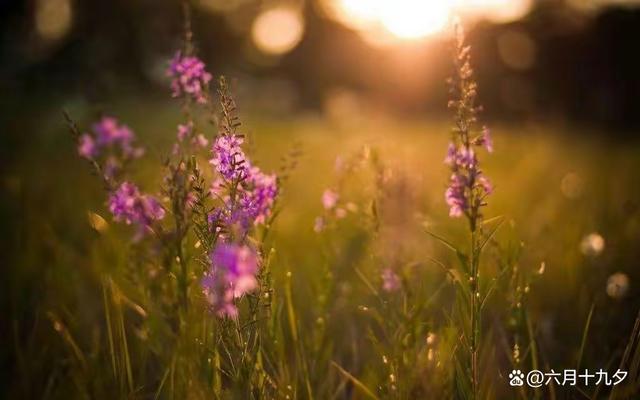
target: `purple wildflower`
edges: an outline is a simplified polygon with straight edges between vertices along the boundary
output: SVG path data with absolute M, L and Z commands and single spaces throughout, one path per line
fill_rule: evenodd
M 78 148 L 78 153 L 83 157 L 89 159 L 94 159 L 103 154 L 105 150 L 110 149 L 113 151 L 119 152 L 122 157 L 126 159 L 135 158 L 142 156 L 144 152 L 143 148 L 134 147 L 135 136 L 132 130 L 125 125 L 119 123 L 118 120 L 112 117 L 106 116 L 92 126 L 92 134 L 88 133 L 83 134 L 80 138 Z
M 130 144 L 134 137 L 133 133 L 130 128 L 125 125 L 121 125 L 114 117 L 103 117 L 101 120 L 93 125 L 93 130 L 96 135 L 98 144 L 101 145 L 110 145 L 115 143 L 126 144 Z
M 193 123 L 191 122 L 186 123 L 188 124 L 180 124 L 178 125 L 177 136 L 178 141 L 181 142 L 185 140 L 186 138 L 190 137 L 193 129 Z
M 238 135 L 218 135 L 213 146 L 213 156 L 210 162 L 220 176 L 212 182 L 211 193 L 214 197 L 221 199 L 224 204 L 220 221 L 229 231 L 234 232 L 242 236 L 249 230 L 252 225 L 265 224 L 272 211 L 278 191 L 276 174 L 264 174 L 258 167 L 251 166 L 242 149 L 243 138 Z M 231 198 L 231 191 L 235 197 Z
M 455 145 L 455 144 L 450 142 L 448 146 L 447 154 L 444 161 L 446 165 L 453 166 L 455 163 L 456 165 L 457 149 Z
M 98 149 L 94 140 L 92 136 L 86 133 L 81 136 L 79 140 L 78 151 L 79 155 L 87 159 L 94 159 L 98 154 Z
M 247 175 L 248 166 L 246 162 L 246 158 L 241 146 L 243 139 L 236 135 L 221 135 L 216 138 L 213 147 L 213 156 L 210 162 L 215 168 L 218 173 L 227 181 L 231 181 L 244 179 Z
M 483 126 L 481 139 L 480 140 L 479 145 L 484 146 L 486 150 L 490 153 L 494 152 L 493 151 L 493 141 L 491 135 L 490 130 L 487 126 Z
M 207 146 L 209 143 L 209 142 L 203 134 L 199 134 L 191 140 L 196 145 L 203 148 Z
M 381 276 L 383 282 L 382 287 L 384 291 L 389 292 L 394 292 L 400 289 L 401 285 L 401 281 L 400 277 L 396 274 L 392 268 L 385 268 L 382 272 Z
M 452 139 L 448 146 L 445 162 L 451 169 L 451 175 L 448 186 L 445 192 L 445 198 L 451 217 L 460 217 L 464 215 L 470 220 L 471 230 L 475 230 L 476 222 L 481 217 L 480 208 L 486 204 L 485 199 L 493 190 L 489 180 L 483 175 L 476 152 L 477 147 L 483 147 L 489 152 L 493 152 L 493 145 L 489 129 L 485 126 L 481 129 L 477 129 L 477 113 L 480 108 L 476 106 L 477 86 L 473 78 L 473 73 L 470 63 L 469 47 L 464 45 L 462 32 L 458 31 L 457 54 L 454 60 L 457 71 L 457 78 L 451 80 L 452 91 L 457 97 L 449 102 L 449 107 L 455 109 L 455 126 Z
M 264 224 L 271 213 L 278 191 L 276 174 L 266 175 L 257 167 L 252 167 L 249 171 L 249 175 L 246 181 L 247 189 L 244 196 L 245 202 L 245 211 L 252 216 L 255 224 Z
M 104 161 L 103 172 L 104 176 L 108 179 L 114 179 L 121 168 L 121 164 L 119 160 L 114 156 L 108 156 L 105 162 Z
M 481 187 L 485 194 L 491 194 L 493 191 L 493 186 L 491 183 L 485 176 L 481 175 L 478 179 L 478 186 Z
M 211 310 L 219 316 L 236 317 L 237 311 L 234 300 L 256 289 L 258 285 L 256 275 L 258 271 L 258 258 L 254 250 L 245 245 L 219 244 L 212 252 L 209 257 L 211 266 L 210 270 L 206 273 L 202 281 L 203 290 Z
M 189 121 L 188 123 L 184 124 L 179 124 L 177 128 L 177 139 L 178 143 L 187 142 L 194 146 L 203 148 L 207 146 L 209 142 L 202 134 L 195 135 L 195 131 L 194 127 L 193 122 Z M 174 147 L 174 154 L 177 154 L 180 148 L 177 144 Z
M 448 186 L 445 192 L 445 200 L 450 209 L 450 217 L 459 217 L 466 214 L 473 217 L 477 212 L 479 207 L 484 205 L 483 201 L 485 197 L 491 193 L 493 189 L 489 180 L 484 176 L 479 168 L 479 164 L 473 148 L 469 148 L 462 146 L 455 148 L 454 153 L 451 155 L 451 146 L 445 161 L 451 166 L 452 173 Z
M 254 221 L 254 212 L 252 207 L 248 203 L 244 195 L 240 200 L 238 205 L 234 208 L 229 207 L 229 208 L 225 215 L 225 224 L 228 231 L 234 234 L 235 237 L 244 237 L 248 232 Z
M 108 202 L 110 211 L 113 215 L 115 220 L 124 222 L 128 225 L 137 225 L 138 229 L 137 237 L 141 237 L 145 234 L 151 231 L 151 226 L 154 222 L 164 218 L 165 212 L 159 201 L 152 196 L 141 194 L 139 190 L 135 184 L 128 182 L 123 182 L 111 195 Z
M 331 189 L 327 189 L 323 192 L 322 197 L 322 201 L 323 207 L 327 210 L 329 210 L 335 207 L 339 199 L 339 194 Z
M 220 233 L 224 224 L 224 214 L 222 209 L 217 208 L 207 215 L 207 219 L 208 225 L 210 232 L 215 233 Z
M 211 228 L 220 230 L 224 227 L 228 232 L 232 232 L 237 237 L 242 237 L 248 232 L 252 225 L 258 225 L 266 223 L 272 212 L 277 194 L 277 179 L 275 175 L 267 175 L 262 173 L 257 167 L 253 167 L 248 179 L 242 185 L 237 187 L 237 201 L 233 204 L 229 196 L 222 197 L 224 205 L 209 215 L 209 221 Z M 223 186 L 216 186 L 215 182 L 211 192 L 217 195 L 222 194 Z
M 461 146 L 457 147 L 454 143 L 449 143 L 447 154 L 445 158 L 445 163 L 454 169 L 462 168 L 469 169 L 473 169 L 477 167 L 477 163 L 478 161 L 475 152 L 473 148 L 468 148 L 465 146 Z
M 314 231 L 317 233 L 322 232 L 325 228 L 325 220 L 323 217 L 319 216 L 317 217 L 316 218 L 314 224 Z
M 468 205 L 467 197 L 465 191 L 466 183 L 466 178 L 462 175 L 461 175 L 455 173 L 451 175 L 449 186 L 445 192 L 445 200 L 450 209 L 449 215 L 452 217 L 461 217 L 467 209 Z
M 207 215 L 207 219 L 210 231 L 213 233 L 217 233 L 219 238 L 226 241 L 232 238 L 244 238 L 254 223 L 254 216 L 250 213 L 251 209 L 244 205 L 245 201 L 242 197 L 234 207 L 227 195 L 221 208 L 217 208 Z
M 210 310 L 218 316 L 223 317 L 227 316 L 233 318 L 237 317 L 238 310 L 234 303 L 233 291 L 226 286 L 222 271 L 212 267 L 212 269 L 205 274 L 201 282 L 206 300 L 209 305 Z
M 226 280 L 233 289 L 235 299 L 255 289 L 258 283 L 255 275 L 258 270 L 257 256 L 251 248 L 245 245 L 241 245 L 219 244 L 211 255 L 211 260 L 212 264 L 225 269 L 226 275 Z
M 217 178 L 212 182 L 210 190 L 211 195 L 215 198 L 218 198 L 223 197 L 225 186 L 226 188 L 225 181 L 221 178 Z
M 208 84 L 212 79 L 212 75 L 205 70 L 205 65 L 201 60 L 194 56 L 183 56 L 181 52 L 177 52 L 171 62 L 166 74 L 172 78 L 171 86 L 173 98 L 183 95 L 189 96 L 199 103 L 204 105 L 207 101 L 206 94 L 206 88 Z
M 478 161 L 474 149 L 462 146 L 458 150 L 456 163 L 461 167 L 467 169 L 476 169 L 478 165 Z

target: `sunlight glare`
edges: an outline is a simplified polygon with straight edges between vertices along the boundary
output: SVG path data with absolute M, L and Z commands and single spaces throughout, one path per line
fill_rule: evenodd
M 455 6 L 462 13 L 468 13 L 472 15 L 477 15 L 486 18 L 495 23 L 504 23 L 513 21 L 523 17 L 530 9 L 532 5 L 532 0 L 455 0 Z
M 390 43 L 394 41 L 422 39 L 445 30 L 452 15 L 458 15 L 474 18 L 485 18 L 497 23 L 503 23 L 515 20 L 524 16 L 531 8 L 532 0 L 354 0 L 324 0 L 320 3 L 330 17 L 357 31 L 366 39 L 371 42 Z M 385 39 L 384 34 L 390 37 Z
M 377 13 L 383 26 L 391 33 L 397 37 L 403 39 L 418 39 L 442 30 L 446 25 L 449 19 L 451 8 L 447 1 L 402 0 L 392 1 L 378 1 Z
M 353 28 L 366 28 L 366 27 L 376 23 L 378 16 L 376 6 L 379 0 L 341 0 L 338 2 L 334 1 L 332 11 L 339 20 L 345 24 Z
M 396 39 L 411 40 L 420 39 L 443 30 L 447 23 L 451 12 L 451 0 L 430 1 L 418 0 L 325 0 L 323 5 L 330 16 L 349 27 L 358 30 L 371 42 L 384 42 L 385 38 L 379 33 L 384 33 Z

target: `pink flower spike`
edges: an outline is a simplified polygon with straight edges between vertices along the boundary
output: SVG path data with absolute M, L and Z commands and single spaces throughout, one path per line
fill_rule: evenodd
M 323 206 L 326 210 L 329 210 L 335 207 L 337 203 L 339 198 L 339 194 L 334 191 L 330 189 L 328 189 L 323 192 L 322 198 L 322 202 Z
M 401 288 L 401 281 L 400 277 L 396 274 L 392 268 L 385 268 L 382 272 L 381 276 L 383 283 L 382 287 L 384 291 L 389 292 L 395 292 Z
M 81 157 L 88 159 L 93 159 L 98 153 L 98 149 L 94 140 L 91 135 L 87 134 L 83 134 L 79 139 L 78 152 Z
M 490 153 L 494 152 L 493 151 L 493 142 L 491 136 L 490 129 L 486 126 L 484 126 L 482 130 L 482 143 L 487 151 Z

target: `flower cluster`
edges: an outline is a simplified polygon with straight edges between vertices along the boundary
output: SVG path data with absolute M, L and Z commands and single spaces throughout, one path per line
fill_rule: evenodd
M 221 178 L 230 182 L 234 181 L 238 182 L 246 178 L 249 167 L 244 153 L 241 147 L 243 143 L 243 138 L 237 135 L 221 135 L 216 138 L 213 147 L 213 156 L 210 161 Z
M 144 148 L 134 146 L 135 136 L 133 132 L 128 126 L 121 124 L 113 117 L 106 116 L 92 126 L 92 133 L 85 133 L 80 135 L 78 145 L 78 152 L 81 157 L 91 160 L 97 160 L 103 157 L 105 158 L 104 173 L 106 178 L 112 178 L 120 168 L 123 162 L 133 158 L 138 158 L 144 154 Z
M 250 168 L 248 178 L 244 181 L 245 189 L 243 192 L 243 206 L 248 212 L 255 224 L 262 224 L 266 223 L 269 216 L 274 205 L 276 197 L 278 193 L 277 178 L 275 174 L 265 174 L 257 167 L 254 166 Z
M 220 316 L 236 317 L 237 311 L 234 300 L 257 287 L 257 256 L 252 248 L 246 245 L 246 236 L 252 226 L 267 223 L 273 209 L 278 192 L 277 178 L 276 174 L 265 174 L 257 167 L 252 165 L 242 148 L 243 138 L 235 133 L 222 133 L 213 142 L 211 164 L 217 176 L 212 185 L 211 194 L 221 203 L 208 216 L 209 227 L 219 242 L 210 256 L 210 267 L 202 282 L 204 293 L 213 312 Z
M 258 287 L 259 258 L 255 242 L 248 237 L 253 226 L 269 223 L 278 193 L 278 177 L 274 174 L 267 174 L 252 164 L 242 149 L 243 137 L 234 131 L 240 124 L 234 114 L 235 104 L 226 91 L 226 85 L 221 77 L 219 90 L 224 117 L 220 125 L 220 133 L 214 140 L 210 162 L 214 171 L 211 193 L 214 204 L 212 211 L 207 211 L 206 180 L 200 173 L 193 154 L 195 150 L 209 146 L 209 140 L 197 130 L 190 113 L 189 104 L 185 104 L 186 123 L 178 124 L 174 154 L 180 154 L 177 160 L 169 159 L 166 164 L 168 172 L 164 179 L 163 193 L 171 205 L 165 209 L 157 198 L 142 192 L 133 182 L 122 179 L 125 162 L 143 155 L 143 149 L 134 146 L 135 136 L 129 128 L 111 117 L 104 117 L 92 127 L 91 133 L 80 134 L 74 123 L 69 119 L 71 130 L 78 139 L 78 153 L 91 161 L 96 170 L 104 175 L 109 193 L 107 205 L 115 221 L 135 226 L 134 242 L 152 233 L 158 233 L 160 246 L 171 240 L 172 255 L 166 258 L 168 265 L 175 260 L 181 267 L 177 282 L 180 303 L 186 307 L 191 272 L 182 251 L 189 236 L 189 228 L 193 226 L 199 239 L 195 248 L 205 245 L 209 263 L 201 282 L 203 292 L 212 311 L 219 316 L 236 317 L 238 312 L 235 301 Z M 182 96 L 186 99 L 201 103 L 208 102 L 207 86 L 212 78 L 198 58 L 178 52 L 171 61 L 167 74 L 172 79 L 171 86 L 174 97 Z M 166 231 L 159 232 L 159 221 L 164 219 L 166 211 L 172 213 L 173 221 L 165 226 Z M 212 229 L 208 238 L 206 227 L 207 222 Z
M 166 74 L 172 78 L 171 88 L 173 97 L 179 97 L 185 95 L 190 97 L 200 104 L 204 104 L 207 102 L 206 89 L 213 76 L 205 70 L 205 64 L 198 58 L 194 56 L 183 56 L 181 52 L 177 52 L 171 62 Z
M 331 189 L 327 189 L 323 192 L 322 197 L 322 203 L 325 210 L 330 210 L 334 208 L 337 204 L 340 196 L 337 192 Z
M 386 268 L 381 272 L 382 284 L 382 289 L 387 292 L 393 292 L 398 291 L 401 287 L 401 280 L 397 273 L 391 268 Z
M 227 244 L 223 243 L 216 246 L 209 256 L 211 268 L 205 275 L 202 281 L 203 291 L 210 308 L 216 315 L 221 316 L 236 317 L 238 312 L 234 300 L 256 289 L 258 285 L 256 275 L 258 271 L 258 257 L 254 250 L 245 245 Z
M 108 202 L 109 209 L 113 215 L 115 220 L 124 222 L 129 225 L 137 225 L 137 238 L 140 238 L 152 230 L 152 224 L 156 221 L 163 219 L 165 215 L 165 210 L 157 199 L 149 195 L 141 194 L 138 188 L 135 184 L 124 181 L 110 196 Z
M 241 147 L 243 140 L 240 136 L 232 135 L 219 135 L 213 146 L 213 156 L 210 162 L 219 176 L 212 186 L 212 193 L 224 201 L 224 212 L 227 223 L 241 221 L 246 230 L 250 222 L 256 225 L 266 223 L 268 218 L 271 214 L 278 193 L 277 178 L 275 174 L 265 174 L 257 167 L 252 165 L 245 155 Z M 231 198 L 230 194 L 224 194 L 224 188 L 234 192 L 235 198 Z M 221 212 L 217 210 L 213 219 L 220 220 Z
M 452 173 L 449 181 L 449 185 L 445 192 L 445 199 L 450 209 L 449 213 L 451 217 L 459 217 L 463 215 L 470 215 L 482 205 L 485 197 L 492 192 L 493 188 L 489 180 L 484 176 L 479 168 L 479 163 L 474 149 L 463 145 L 457 146 L 450 142 L 448 153 L 445 162 L 451 169 Z
M 321 196 L 321 201 L 325 212 L 325 216 L 318 216 L 315 221 L 314 228 L 315 233 L 323 231 L 329 217 L 334 217 L 337 219 L 344 219 L 347 215 L 347 210 L 352 211 L 356 211 L 357 207 L 354 203 L 347 203 L 345 207 L 340 206 L 340 194 L 336 191 L 332 189 L 326 189 Z
M 180 143 L 185 143 L 195 148 L 204 148 L 208 146 L 209 142 L 207 138 L 202 134 L 197 134 L 193 123 L 191 121 L 185 124 L 179 124 L 177 128 L 177 142 L 174 146 L 173 153 L 177 154 L 180 148 Z
M 208 214 L 207 218 L 209 227 L 211 232 L 216 234 L 219 240 L 228 241 L 232 241 L 235 239 L 243 239 L 247 234 L 253 225 L 253 221 L 249 212 L 251 211 L 248 207 L 244 205 L 242 199 L 234 204 L 231 202 L 229 197 L 227 196 L 220 207 L 216 208 Z
M 493 152 L 493 145 L 489 129 L 484 126 L 478 133 L 476 128 L 478 107 L 475 105 L 477 89 L 470 63 L 470 48 L 464 44 L 463 33 L 459 32 L 455 61 L 457 73 L 456 79 L 450 81 L 455 99 L 449 102 L 449 107 L 455 110 L 455 124 L 445 160 L 451 171 L 448 187 L 445 192 L 445 199 L 449 209 L 449 216 L 454 217 L 466 216 L 474 227 L 477 220 L 480 216 L 479 208 L 485 205 L 485 199 L 493 190 L 491 183 L 482 173 L 476 151 L 477 147 L 483 147 L 489 152 Z

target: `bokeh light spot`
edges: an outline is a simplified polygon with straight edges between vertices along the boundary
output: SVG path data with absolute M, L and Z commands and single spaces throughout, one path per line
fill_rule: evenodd
M 304 31 L 304 22 L 302 16 L 299 11 L 293 8 L 285 7 L 280 7 L 267 10 L 258 15 L 253 24 L 252 29 L 252 38 L 255 45 L 261 52 L 272 55 L 280 55 L 288 52 L 295 48 L 302 38 Z
M 594 232 L 584 237 L 580 244 L 580 248 L 583 254 L 589 256 L 596 256 L 600 254 L 604 250 L 605 246 L 605 241 L 603 237 L 598 233 Z
M 606 291 L 609 296 L 614 299 L 619 299 L 625 296 L 629 288 L 629 279 L 627 275 L 620 272 L 618 272 L 613 274 L 609 277 L 607 282 Z
M 536 58 L 536 45 L 529 35 L 524 32 L 511 30 L 500 35 L 497 40 L 498 52 L 504 64 L 513 69 L 520 70 L 526 70 L 530 68 L 535 64 Z
M 35 21 L 35 27 L 38 34 L 44 39 L 48 41 L 55 41 L 64 37 L 70 31 L 73 15 L 72 5 L 70 0 L 38 0 L 36 4 Z
M 562 192 L 564 196 L 570 199 L 574 199 L 579 198 L 582 194 L 584 186 L 582 178 L 577 174 L 573 172 L 569 172 L 562 178 L 560 186 Z

